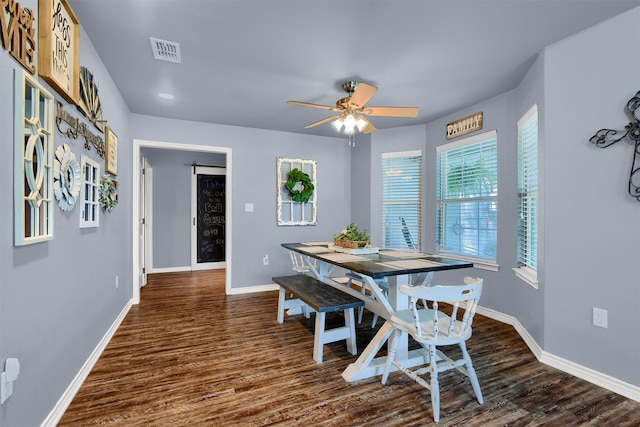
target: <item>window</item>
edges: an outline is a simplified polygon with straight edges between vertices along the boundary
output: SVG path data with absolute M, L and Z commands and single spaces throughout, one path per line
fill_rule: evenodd
M 98 194 L 100 183 L 100 165 L 87 156 L 82 156 L 81 167 L 83 182 L 81 189 L 81 195 L 80 228 L 99 227 L 99 194 Z
M 421 235 L 421 197 L 422 159 L 421 151 L 382 153 L 383 209 L 383 246 L 389 248 L 399 248 L 420 249 Z
M 482 266 L 482 261 L 488 261 L 487 266 L 495 265 L 497 241 L 497 133 L 492 131 L 437 147 L 437 236 L 436 234 L 438 252 L 476 261 L 478 266 Z
M 538 118 L 537 105 L 535 105 L 517 122 L 518 132 L 518 268 L 515 269 L 517 276 L 534 287 L 538 288 L 537 275 L 537 215 L 538 185 Z
M 54 139 L 53 96 L 32 77 L 19 68 L 15 70 L 15 102 L 14 106 L 15 128 L 15 156 L 14 169 L 15 173 L 14 212 L 15 229 L 14 233 L 15 245 L 20 246 L 53 239 L 53 143 Z

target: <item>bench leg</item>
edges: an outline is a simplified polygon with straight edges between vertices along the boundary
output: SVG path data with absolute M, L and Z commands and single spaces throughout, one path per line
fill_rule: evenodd
M 326 312 L 317 312 L 315 320 L 314 342 L 313 355 L 313 359 L 318 363 L 322 363 L 323 351 L 323 346 L 325 342 L 325 328 Z
M 314 339 L 313 359 L 318 363 L 322 363 L 323 353 L 323 346 L 324 344 L 342 340 L 346 340 L 347 351 L 353 355 L 357 355 L 357 350 L 355 324 L 355 312 L 354 308 L 344 309 L 345 326 L 335 328 L 328 330 L 325 329 L 326 321 L 326 312 L 320 312 L 316 313 Z
M 298 298 L 286 299 L 287 290 L 281 286 L 279 290 L 278 304 L 278 308 L 277 319 L 279 323 L 283 323 L 284 319 L 285 310 L 288 315 L 304 314 L 307 319 L 310 318 L 310 312 L 312 311 L 309 306 L 299 299 Z

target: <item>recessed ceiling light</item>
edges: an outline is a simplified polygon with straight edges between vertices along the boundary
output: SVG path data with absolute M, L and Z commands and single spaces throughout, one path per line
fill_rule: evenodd
M 158 96 L 163 99 L 170 100 L 174 99 L 175 97 L 174 95 L 169 93 L 164 93 L 158 93 Z

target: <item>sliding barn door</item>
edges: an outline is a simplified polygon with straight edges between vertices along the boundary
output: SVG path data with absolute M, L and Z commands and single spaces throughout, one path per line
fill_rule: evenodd
M 192 238 L 191 263 L 192 270 L 215 269 L 226 268 L 225 251 L 226 238 L 225 234 L 226 220 L 225 216 L 226 196 L 226 174 L 224 168 L 214 167 L 195 166 L 193 171 L 192 184 Z

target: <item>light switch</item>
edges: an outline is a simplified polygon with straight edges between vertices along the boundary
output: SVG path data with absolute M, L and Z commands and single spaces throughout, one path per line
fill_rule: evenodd
M 253 212 L 254 210 L 254 204 L 252 203 L 245 203 L 245 212 Z

